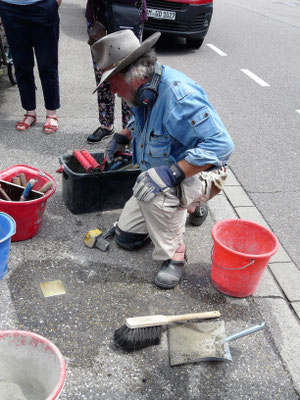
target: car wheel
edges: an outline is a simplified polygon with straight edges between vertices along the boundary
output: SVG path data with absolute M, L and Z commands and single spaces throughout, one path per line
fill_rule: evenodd
M 189 48 L 194 49 L 199 49 L 201 46 L 204 40 L 204 38 L 198 39 L 190 38 L 186 38 L 186 43 Z

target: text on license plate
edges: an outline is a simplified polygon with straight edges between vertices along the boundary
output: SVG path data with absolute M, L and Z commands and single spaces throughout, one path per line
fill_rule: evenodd
M 149 9 L 148 7 L 147 12 L 148 17 L 156 18 L 158 19 L 162 19 L 175 20 L 176 16 L 176 12 L 169 11 L 165 10 L 161 10 Z

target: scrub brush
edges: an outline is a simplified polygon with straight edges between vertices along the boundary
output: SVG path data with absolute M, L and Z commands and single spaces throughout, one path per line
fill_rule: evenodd
M 158 315 L 128 318 L 125 320 L 125 324 L 116 330 L 113 337 L 114 343 L 116 346 L 128 351 L 137 350 L 149 346 L 159 344 L 164 326 L 174 322 L 180 322 L 190 320 L 216 318 L 220 316 L 220 311 L 213 311 L 211 312 L 207 312 L 187 314 L 172 316 Z

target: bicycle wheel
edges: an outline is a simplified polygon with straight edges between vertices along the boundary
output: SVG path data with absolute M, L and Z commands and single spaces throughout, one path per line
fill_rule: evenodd
M 8 74 L 9 79 L 12 84 L 14 85 L 18 84 L 17 83 L 15 75 L 15 69 L 13 63 L 9 63 L 7 66 Z

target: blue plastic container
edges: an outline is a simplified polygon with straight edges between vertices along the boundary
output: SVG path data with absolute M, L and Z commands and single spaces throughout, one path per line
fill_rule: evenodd
M 13 218 L 6 213 L 0 212 L 0 279 L 2 279 L 6 272 L 8 263 L 11 238 L 16 232 L 16 224 Z

